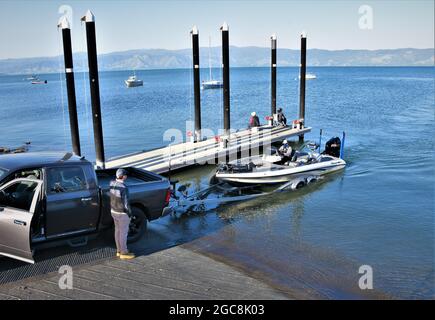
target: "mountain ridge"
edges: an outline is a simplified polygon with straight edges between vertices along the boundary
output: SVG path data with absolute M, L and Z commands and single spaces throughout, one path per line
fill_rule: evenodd
M 373 50 L 355 49 L 330 50 L 324 49 L 308 49 L 307 56 L 307 66 L 434 66 L 434 49 L 398 48 L 400 49 L 379 49 Z M 180 49 L 176 50 L 164 49 L 134 49 L 130 50 L 99 54 L 99 71 L 114 71 L 125 70 L 190 68 L 192 63 L 191 49 Z M 0 59 L 0 74 L 30 74 L 53 73 L 63 71 L 63 56 L 53 56 L 49 57 L 19 58 Z M 235 67 L 265 67 L 270 65 L 270 49 L 265 47 L 250 46 L 244 47 L 230 46 L 230 66 Z M 283 67 L 299 65 L 299 50 L 282 48 L 277 50 L 277 65 Z M 211 63 L 214 68 L 220 66 L 221 52 L 221 47 L 200 47 L 200 59 L 202 67 L 208 67 L 208 55 L 210 49 Z M 75 71 L 81 71 L 87 68 L 87 58 L 85 52 L 76 52 L 74 56 Z

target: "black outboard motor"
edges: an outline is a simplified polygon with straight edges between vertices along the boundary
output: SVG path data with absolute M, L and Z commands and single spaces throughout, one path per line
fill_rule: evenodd
M 332 138 L 326 142 L 325 147 L 325 149 L 322 154 L 326 154 L 331 156 L 339 158 L 340 156 L 341 145 L 341 141 L 339 137 L 334 137 Z

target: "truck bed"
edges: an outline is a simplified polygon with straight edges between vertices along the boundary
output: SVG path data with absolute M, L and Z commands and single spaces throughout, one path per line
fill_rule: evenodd
M 138 184 L 142 184 L 148 182 L 153 182 L 162 181 L 162 177 L 149 172 L 134 168 L 126 168 L 128 174 L 128 178 L 125 184 L 128 186 L 133 186 Z M 97 178 L 98 178 L 99 186 L 104 190 L 109 188 L 110 182 L 115 179 L 116 173 L 116 169 L 100 169 L 96 170 Z

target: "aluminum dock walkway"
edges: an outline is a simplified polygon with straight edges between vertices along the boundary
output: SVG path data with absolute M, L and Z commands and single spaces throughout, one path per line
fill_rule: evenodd
M 236 159 L 237 154 L 241 154 L 244 156 L 249 156 L 249 152 L 259 152 L 259 149 L 270 146 L 273 143 L 289 138 L 305 134 L 311 131 L 311 127 L 296 129 L 290 127 L 276 126 L 262 126 L 256 132 L 249 129 L 239 131 L 231 134 L 228 145 L 224 148 L 219 138 L 214 137 L 197 143 L 189 142 L 172 145 L 165 147 L 147 151 L 131 154 L 110 159 L 106 163 L 106 168 L 129 167 L 134 167 L 148 170 L 159 174 L 174 170 L 183 168 L 197 164 L 216 164 L 224 161 L 229 158 L 231 160 Z

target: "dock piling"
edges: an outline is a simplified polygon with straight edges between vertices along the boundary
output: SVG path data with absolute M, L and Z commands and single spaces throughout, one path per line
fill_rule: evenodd
M 68 100 L 68 104 L 70 127 L 72 143 L 73 153 L 79 156 L 81 156 L 80 138 L 79 133 L 77 110 L 73 65 L 72 46 L 71 39 L 71 35 L 70 24 L 66 16 L 62 16 L 57 27 L 62 29 L 62 34 L 64 57 L 65 72 L 67 92 Z
M 305 124 L 305 98 L 306 76 L 306 45 L 307 41 L 305 32 L 301 32 L 301 54 L 300 77 L 300 84 L 299 107 L 299 118 L 302 122 L 301 126 L 303 127 Z M 304 140 L 304 136 L 303 134 L 299 136 L 299 142 L 303 142 Z
M 229 80 L 230 82 L 229 65 L 229 25 L 225 22 L 220 28 L 222 36 L 222 59 L 223 81 L 223 111 L 224 131 L 226 136 L 229 137 L 230 131 L 230 85 Z
M 277 64 L 276 66 L 277 53 L 276 55 L 277 45 L 277 38 L 275 34 L 271 36 L 271 111 L 273 119 L 276 121 L 276 113 L 277 115 L 276 106 L 276 77 L 277 75 L 276 70 Z
M 193 136 L 195 142 L 201 141 L 201 113 L 200 80 L 200 76 L 199 53 L 199 32 L 198 27 L 194 26 L 191 31 L 192 37 L 193 62 L 193 76 L 194 94 L 195 116 L 195 132 Z
M 97 52 L 96 42 L 95 23 L 95 17 L 89 9 L 85 16 L 80 19 L 84 21 L 86 26 L 86 31 L 88 62 L 89 74 L 90 88 L 92 112 L 96 158 L 96 167 L 105 168 L 105 161 L 104 146 L 103 133 L 100 102 L 99 81 L 98 71 Z

